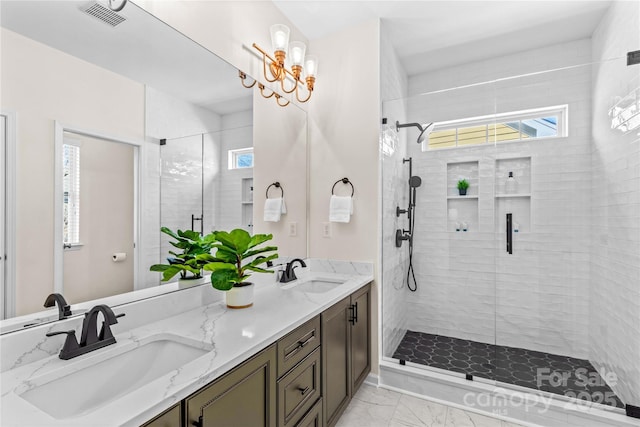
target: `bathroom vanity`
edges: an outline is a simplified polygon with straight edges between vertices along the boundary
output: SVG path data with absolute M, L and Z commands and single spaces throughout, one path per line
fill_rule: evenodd
M 17 357 L 11 367 L 4 366 L 0 379 L 2 386 L 2 425 L 92 426 L 105 425 L 190 426 L 194 425 L 311 426 L 334 425 L 354 393 L 370 371 L 370 284 L 373 278 L 371 264 L 311 262 L 298 280 L 284 286 L 267 275 L 254 275 L 257 286 L 254 307 L 240 310 L 226 309 L 221 294 L 216 301 L 145 324 L 139 320 L 142 312 L 157 309 L 158 299 L 172 298 L 171 294 L 113 308 L 115 314 L 127 313 L 112 329 L 118 343 L 69 360 L 59 360 L 57 353 L 30 362 L 29 355 L 53 344 L 59 352 L 63 340 L 44 336 L 49 332 L 68 329 L 69 325 L 44 325 L 28 330 L 32 337 L 36 328 L 40 334 L 40 341 L 26 343 L 19 332 L 0 337 L 2 346 L 17 344 L 25 347 L 25 364 Z M 192 292 L 219 292 L 205 286 Z M 172 295 L 184 298 L 184 292 Z

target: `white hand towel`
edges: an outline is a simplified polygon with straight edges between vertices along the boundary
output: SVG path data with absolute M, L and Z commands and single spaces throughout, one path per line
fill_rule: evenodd
M 263 218 L 265 222 L 279 222 L 282 214 L 286 214 L 286 206 L 283 198 L 271 198 L 271 199 L 265 199 L 264 214 Z
M 352 197 L 348 196 L 340 196 L 332 195 L 330 201 L 330 209 L 329 222 L 335 222 L 350 223 L 350 217 L 353 212 L 353 208 Z

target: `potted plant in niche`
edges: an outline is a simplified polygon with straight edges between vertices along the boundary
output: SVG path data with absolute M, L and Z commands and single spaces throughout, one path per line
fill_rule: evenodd
M 176 240 L 169 242 L 172 246 L 181 251 L 168 251 L 173 257 L 167 258 L 167 264 L 157 264 L 150 267 L 151 271 L 163 272 L 162 281 L 170 281 L 175 275 L 180 274 L 180 280 L 181 286 L 191 286 L 204 283 L 202 272 L 203 267 L 207 262 L 197 258 L 200 255 L 209 254 L 215 242 L 212 235 L 202 236 L 197 232 L 190 230 L 178 230 L 177 233 L 166 227 L 162 227 L 161 231 Z
M 459 195 L 462 196 L 466 195 L 469 184 L 467 180 L 466 179 L 462 179 L 457 182 L 457 187 L 459 191 Z
M 272 273 L 272 271 L 261 268 L 260 266 L 278 257 L 278 253 L 267 253 L 277 251 L 277 246 L 259 246 L 273 238 L 272 234 L 257 234 L 252 236 L 246 231 L 242 229 L 235 229 L 230 232 L 216 231 L 210 234 L 214 243 L 213 248 L 217 249 L 214 255 L 207 254 L 197 255 L 198 260 L 206 261 L 203 267 L 205 271 L 211 271 L 211 283 L 214 288 L 225 292 L 226 306 L 232 308 L 246 308 L 253 305 L 254 284 L 246 281 L 250 276 L 249 272 Z

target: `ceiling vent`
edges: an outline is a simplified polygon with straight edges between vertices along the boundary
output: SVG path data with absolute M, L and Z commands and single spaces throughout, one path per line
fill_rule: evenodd
M 86 5 L 81 8 L 82 11 L 112 27 L 114 27 L 118 25 L 126 20 L 126 18 L 113 11 L 106 7 L 98 3 L 94 2 Z

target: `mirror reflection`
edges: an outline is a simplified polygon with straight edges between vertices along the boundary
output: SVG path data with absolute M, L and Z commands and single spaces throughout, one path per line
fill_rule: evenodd
M 62 293 L 70 305 L 126 292 L 133 300 L 175 288 L 160 282 L 160 273 L 148 271 L 150 266 L 165 261 L 169 251 L 168 236 L 162 235 L 160 227 L 208 232 L 215 229 L 243 228 L 253 233 L 254 214 L 261 218 L 261 213 L 253 210 L 253 151 L 254 117 L 253 92 L 242 87 L 235 68 L 130 2 L 117 15 L 105 10 L 103 3 L 80 1 L 25 1 L 0 3 L 2 67 L 2 135 L 17 154 L 3 164 L 9 185 L 15 186 L 14 197 L 9 190 L 3 201 L 9 209 L 8 225 L 14 222 L 15 244 L 7 240 L 9 258 L 2 273 L 2 319 L 32 314 L 39 321 L 57 320 L 57 309 L 44 310 L 43 304 L 50 293 Z M 276 112 L 306 118 L 306 114 L 292 105 L 289 112 Z M 306 119 L 295 121 L 299 133 L 306 136 Z M 300 212 L 306 212 L 306 200 L 300 200 Z

